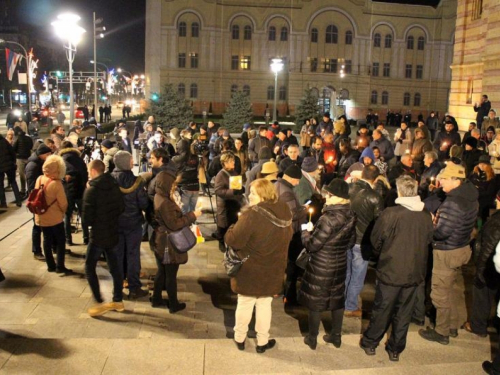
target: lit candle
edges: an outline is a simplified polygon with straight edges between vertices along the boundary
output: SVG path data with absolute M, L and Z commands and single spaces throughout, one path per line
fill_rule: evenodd
M 333 161 L 333 157 L 329 157 L 327 160 L 327 163 L 331 163 Z
M 241 215 L 241 212 L 239 212 L 237 213 L 238 219 Z
M 408 149 L 404 152 L 407 154 L 411 153 L 410 152 L 410 150 Z
M 445 142 L 443 142 L 442 145 L 442 147 L 447 147 L 447 143 Z
M 435 177 L 431 177 L 430 180 L 432 185 L 434 183 Z
M 313 208 L 309 208 L 308 213 L 309 211 L 309 222 L 311 222 L 312 216 L 313 210 L 314 212 Z

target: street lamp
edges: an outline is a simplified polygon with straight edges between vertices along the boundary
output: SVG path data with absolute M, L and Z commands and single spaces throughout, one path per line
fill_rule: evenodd
M 94 65 L 94 107 L 97 112 L 98 101 L 97 100 L 97 64 L 99 64 L 97 61 L 97 52 L 96 48 L 97 44 L 97 38 L 104 38 L 104 34 L 101 32 L 106 30 L 106 27 L 102 26 L 103 27 L 97 27 L 97 25 L 101 24 L 103 20 L 102 18 L 96 19 L 96 15 L 93 11 L 93 28 L 94 56 L 94 60 L 90 62 Z M 106 65 L 102 64 L 102 65 L 106 66 L 106 72 L 110 71 L 109 70 Z M 96 114 L 95 112 L 93 116 L 97 117 Z
M 80 17 L 74 14 L 66 13 L 67 14 L 62 14 L 57 17 L 57 21 L 51 23 L 54 28 L 56 33 L 68 45 L 64 45 L 67 51 L 67 57 L 69 64 L 70 101 L 70 123 L 72 123 L 75 115 L 74 110 L 73 83 L 73 72 L 72 65 L 75 57 L 77 44 L 80 42 L 82 36 L 85 31 L 81 26 L 77 25 L 77 23 L 80 19 Z
M 28 105 L 28 111 L 30 114 L 32 109 L 31 106 L 31 95 L 29 87 L 30 87 L 30 71 L 28 55 L 26 49 L 20 44 L 16 42 L 12 41 L 8 41 L 1 39 L 0 40 L 0 44 L 12 44 L 16 45 L 22 49 L 23 50 L 27 68 L 26 73 L 27 71 L 27 85 Z M 10 98 L 11 104 L 11 108 L 12 106 L 12 98 Z
M 276 58 L 271 60 L 273 61 L 272 62 L 270 66 L 275 75 L 274 99 L 273 116 L 273 122 L 276 121 L 277 117 L 277 87 L 278 73 L 282 70 L 284 65 L 281 58 Z

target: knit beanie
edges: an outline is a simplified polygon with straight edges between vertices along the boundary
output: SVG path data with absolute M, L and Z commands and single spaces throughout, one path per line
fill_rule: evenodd
M 37 157 L 38 156 L 49 153 L 52 153 L 52 151 L 48 146 L 43 143 L 37 148 L 36 153 Z
M 116 167 L 120 170 L 124 171 L 128 171 L 132 169 L 131 166 L 131 162 L 132 156 L 129 152 L 125 151 L 119 151 L 113 156 L 113 161 Z
M 284 172 L 284 174 L 292 178 L 297 179 L 301 179 L 302 177 L 302 172 L 300 168 L 296 165 L 290 165 Z

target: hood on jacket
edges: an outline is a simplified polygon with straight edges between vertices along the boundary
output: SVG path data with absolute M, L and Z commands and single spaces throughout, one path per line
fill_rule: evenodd
M 285 228 L 292 225 L 292 216 L 287 204 L 282 202 L 270 203 L 272 202 L 262 202 L 258 204 L 250 207 L 249 209 L 259 213 L 265 217 L 274 225 L 281 228 Z
M 115 187 L 118 186 L 117 181 L 108 173 L 106 173 L 101 175 L 96 178 L 89 181 L 89 185 L 96 188 L 100 190 L 107 191 L 111 190 Z
M 176 177 L 172 174 L 171 173 L 167 173 L 161 178 L 156 178 L 155 193 L 159 194 L 164 197 L 170 197 L 171 189 L 172 191 L 172 186 L 175 181 Z
M 395 200 L 395 203 L 400 205 L 406 208 L 411 211 L 418 211 L 418 212 L 423 210 L 425 205 L 424 204 L 421 200 L 420 196 L 416 195 L 418 196 L 410 197 L 400 197 Z
M 359 159 L 359 162 L 363 163 L 363 159 L 364 157 L 368 157 L 372 159 L 372 163 L 373 162 L 375 161 L 375 157 L 373 151 L 370 147 L 368 147 L 364 149 Z
M 464 180 L 459 187 L 458 187 L 454 189 L 448 193 L 447 194 L 448 197 L 458 197 L 468 201 L 474 202 L 478 200 L 479 196 L 479 193 L 477 188 L 468 180 Z
M 58 153 L 59 156 L 64 157 L 62 156 L 66 154 L 70 154 L 72 153 L 79 157 L 81 156 L 81 154 L 79 150 L 75 148 L 63 148 L 65 149 L 61 149 Z

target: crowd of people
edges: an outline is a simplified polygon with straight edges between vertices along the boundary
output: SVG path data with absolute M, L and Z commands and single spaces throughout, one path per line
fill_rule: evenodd
M 0 137 L 0 176 L 6 174 L 19 206 L 29 192 L 43 187 L 48 205 L 46 213 L 33 215 L 33 252 L 35 257 L 46 262 L 48 271 L 73 275 L 65 265 L 66 245 L 73 245 L 71 234 L 75 212 L 81 220 L 84 244 L 88 245 L 84 269 L 96 303 L 88 312 L 92 317 L 124 309 L 124 289 L 128 289 L 127 298 L 136 299 L 150 295 L 141 282 L 140 241 L 148 241 L 157 263 L 151 306 L 167 309 L 174 314 L 187 306 L 177 298 L 177 272 L 189 255 L 175 251 L 169 235 L 195 223 L 201 212 L 198 199 L 200 195 L 215 196 L 216 229 L 212 234 L 222 252 L 235 251 L 243 261 L 240 271 L 231 278 L 231 289 L 238 294 L 234 342 L 243 351 L 254 308 L 256 313 L 257 352 L 263 353 L 277 344 L 269 335 L 272 297 L 283 295 L 284 304 L 304 306 L 308 311 L 308 331 L 303 343 L 315 350 L 322 311 L 331 311 L 332 329 L 322 339 L 340 348 L 343 318 L 361 318 L 365 312 L 360 299 L 370 261 L 376 270 L 377 282 L 370 322 L 359 344 L 367 355 L 374 355 L 390 324 L 393 328 L 385 348 L 391 361 L 397 361 L 405 348 L 409 324 L 424 326 L 428 315 L 429 326 L 418 331 L 423 339 L 445 345 L 458 335 L 458 328 L 483 337 L 487 334 L 489 315 L 498 287 L 499 275 L 495 272 L 493 258 L 500 234 L 500 127 L 491 106 L 480 124 L 471 121 L 468 132 L 461 138 L 455 119 L 448 113 L 441 122 L 434 113 L 414 124 L 403 118 L 393 136 L 382 122 L 367 121 L 353 131 L 345 115 L 333 121 L 327 111 L 319 122 L 314 118 L 306 120 L 300 131 L 300 140 L 276 121 L 268 127 L 244 124 L 241 136 L 233 138 L 229 131 L 211 121 L 201 126 L 191 121 L 185 129 L 163 129 L 152 117 L 135 123 L 133 134 L 120 122 L 115 130 L 117 142 L 106 139 L 101 142 L 102 160 L 82 161 L 81 129 L 77 123 L 67 135 L 63 127 L 54 126 L 53 135 L 33 151 L 21 127 L 14 127 L 14 145 Z M 474 255 L 476 270 L 469 321 L 459 325 L 456 298 L 454 287 L 461 267 Z M 95 265 L 104 255 L 114 282 L 113 301 L 105 303 L 100 292 Z M 500 371 L 500 362 L 483 364 L 490 373 Z M 137 176 L 132 170 L 144 157 L 148 161 Z M 16 168 L 20 174 L 21 188 L 17 187 Z M 0 203 L 6 203 L 2 186 Z

